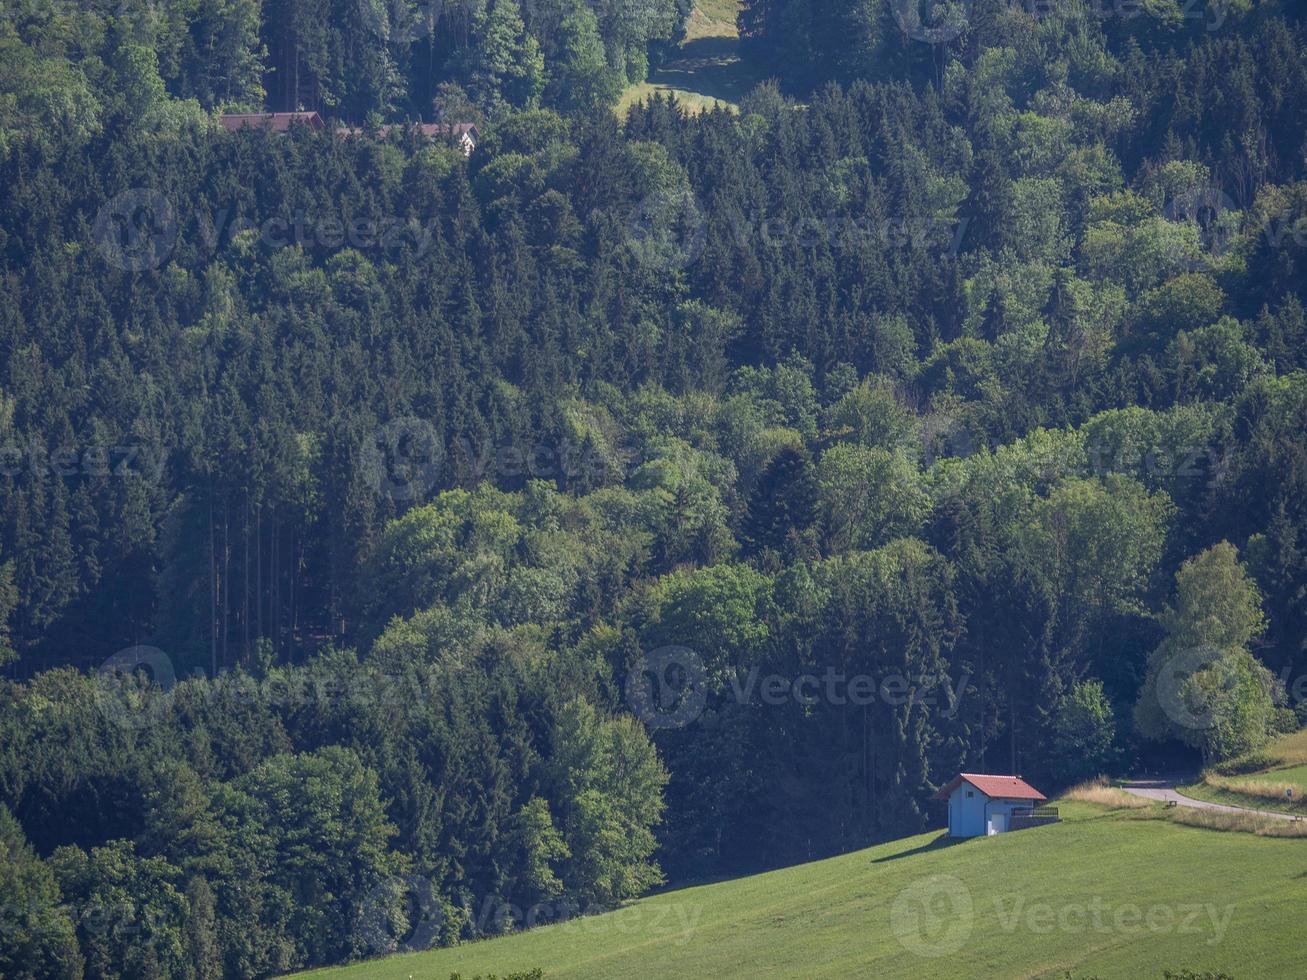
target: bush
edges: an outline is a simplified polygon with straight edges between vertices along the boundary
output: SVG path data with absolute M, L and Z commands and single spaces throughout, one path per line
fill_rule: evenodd
M 1286 707 L 1277 708 L 1271 720 L 1272 731 L 1278 734 L 1289 734 L 1297 731 L 1301 726 L 1298 716 L 1294 709 Z

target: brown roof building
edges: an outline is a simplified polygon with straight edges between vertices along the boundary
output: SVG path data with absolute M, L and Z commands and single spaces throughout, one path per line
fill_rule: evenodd
M 325 123 L 318 112 L 283 112 L 236 114 L 224 114 L 219 121 L 225 130 L 232 132 L 248 127 L 261 128 L 277 133 L 287 133 L 294 122 L 301 122 L 317 133 L 325 130 Z

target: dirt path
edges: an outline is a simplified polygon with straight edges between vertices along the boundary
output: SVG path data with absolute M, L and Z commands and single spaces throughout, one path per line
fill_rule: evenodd
M 1213 803 L 1188 797 L 1178 792 L 1174 787 L 1191 781 L 1194 777 L 1160 777 L 1156 778 L 1130 780 L 1121 783 L 1121 789 L 1131 794 L 1155 800 L 1170 802 L 1187 807 L 1233 813 L 1252 813 L 1282 819 L 1293 820 L 1295 815 L 1274 811 Z

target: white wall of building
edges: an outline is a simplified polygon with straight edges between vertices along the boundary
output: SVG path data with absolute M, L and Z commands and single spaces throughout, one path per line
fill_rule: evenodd
M 1035 805 L 1031 800 L 992 799 L 965 781 L 951 793 L 948 803 L 949 823 L 949 835 L 953 837 L 973 837 L 1005 832 L 1011 829 L 1011 814 L 1014 809 L 1027 809 Z
M 949 814 L 949 835 L 955 837 L 968 837 L 981 836 L 987 833 L 985 805 L 989 800 L 982 792 L 964 781 L 950 795 L 948 804 Z

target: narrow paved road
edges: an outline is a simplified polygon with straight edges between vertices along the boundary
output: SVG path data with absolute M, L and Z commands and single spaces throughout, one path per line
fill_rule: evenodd
M 1134 795 L 1156 800 L 1171 802 L 1187 807 L 1233 813 L 1252 813 L 1281 819 L 1294 820 L 1294 815 L 1281 812 L 1213 803 L 1188 797 L 1175 790 L 1176 785 L 1190 782 L 1197 777 L 1162 777 L 1124 781 L 1121 786 L 1123 790 Z

